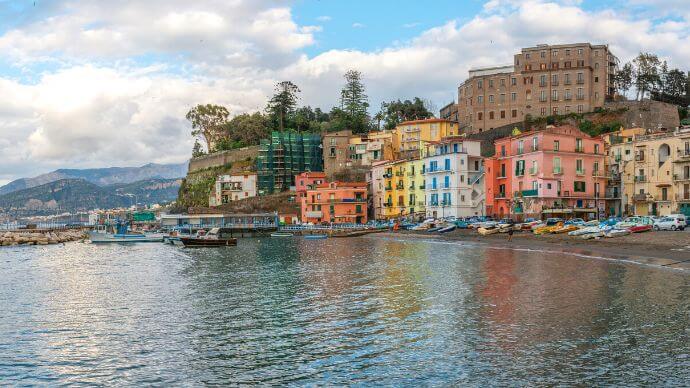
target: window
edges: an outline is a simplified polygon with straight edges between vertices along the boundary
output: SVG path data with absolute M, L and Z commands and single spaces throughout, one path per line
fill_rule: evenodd
M 578 104 L 577 112 L 579 113 L 583 113 L 584 109 L 584 106 L 580 104 L 579 106 Z
M 492 120 L 494 119 L 494 113 L 495 112 L 491 111 L 489 113 L 489 119 Z
M 552 110 L 552 114 L 554 115 L 558 115 L 558 107 L 553 107 Z
M 516 101 L 517 95 L 517 93 L 516 92 L 512 92 L 511 95 L 511 101 Z
M 546 54 L 546 53 L 545 51 L 541 51 L 540 56 L 541 58 L 545 58 Z
M 511 80 L 511 85 L 515 86 L 517 81 L 515 77 L 512 77 Z
M 584 99 L 584 89 L 582 88 L 578 88 L 577 91 L 577 99 Z
M 533 137 L 532 142 L 532 150 L 534 151 L 538 150 L 538 137 Z
M 580 73 L 577 73 L 577 83 L 580 84 L 584 83 L 584 74 L 582 72 L 578 72 Z
M 571 51 L 570 49 L 566 49 L 565 51 L 565 55 L 568 56 L 570 56 Z
M 594 154 L 599 154 L 599 144 L 595 144 L 594 147 Z
M 517 111 L 518 110 L 514 109 L 511 112 L 511 116 L 512 118 L 516 118 L 517 116 Z
M 541 115 L 541 116 L 545 116 L 546 114 L 546 107 L 542 107 L 540 111 Z
M 561 162 L 560 157 L 554 157 L 553 162 L 553 173 L 556 174 L 560 174 L 562 173 Z
M 450 188 L 450 178 L 449 176 L 445 176 L 444 179 L 444 188 Z
M 501 156 L 506 156 L 506 150 L 505 145 L 501 145 Z
M 451 166 L 450 159 L 449 160 L 448 158 L 444 160 L 444 168 L 446 171 L 450 170 Z
M 530 53 L 526 53 L 525 55 L 526 59 L 530 59 Z
M 523 176 L 525 171 L 525 161 L 523 160 L 518 160 L 517 162 L 516 160 L 515 175 L 518 176 Z
M 599 162 L 594 162 L 593 165 L 593 173 L 598 173 L 599 171 Z
M 495 80 L 491 79 L 489 81 L 489 88 L 493 88 L 494 86 L 494 81 Z
M 501 119 L 505 119 L 506 118 L 506 114 L 505 110 L 501 110 L 500 113 L 500 117 Z
M 578 50 L 577 48 L 577 54 L 579 55 L 583 55 L 583 49 L 579 48 Z
M 546 92 L 547 91 L 542 90 L 540 93 L 540 101 L 543 102 L 547 101 Z
M 558 90 L 554 89 L 552 91 L 552 101 L 558 101 Z
M 499 102 L 502 103 L 506 102 L 505 101 L 505 94 L 500 94 L 499 98 Z
M 506 164 L 501 164 L 501 173 L 500 177 L 506 177 Z
M 482 112 L 478 112 L 477 115 L 478 120 L 482 120 L 483 118 L 483 114 Z
M 482 104 L 483 102 L 483 96 L 477 96 L 477 98 L 478 104 Z
M 552 53 L 552 57 L 556 58 L 558 54 L 558 50 L 553 50 Z
M 594 82 L 597 83 L 599 82 L 599 77 L 597 76 L 594 77 Z
M 540 70 L 546 70 L 547 66 L 545 63 L 541 63 L 540 66 Z
M 565 74 L 564 75 L 564 83 L 567 85 L 571 84 L 570 75 L 571 74 L 567 73 Z
M 540 78 L 540 86 L 546 86 L 547 82 L 547 80 L 546 75 L 541 75 Z
M 586 191 L 585 186 L 585 182 L 583 181 L 574 181 L 574 192 L 584 192 Z
M 581 174 L 584 172 L 583 161 L 582 159 L 577 159 L 576 162 L 576 173 Z
M 572 98 L 571 91 L 570 89 L 566 89 L 564 95 L 564 100 L 571 100 Z
M 494 97 L 493 95 L 489 95 L 489 103 L 493 103 L 494 101 Z
M 577 66 L 580 67 L 584 67 L 585 65 L 585 61 L 583 60 L 578 60 L 577 62 Z
M 505 79 L 503 78 L 501 78 L 499 82 L 500 86 L 503 87 L 505 86 Z
M 595 69 L 599 69 L 599 63 L 597 63 L 599 62 L 595 63 Z
M 554 85 L 558 85 L 558 76 L 557 74 L 553 74 L 552 77 L 552 84 Z
M 519 140 L 518 145 L 518 146 L 517 150 L 518 154 L 522 154 L 524 151 L 524 140 Z
M 477 87 L 478 89 L 482 89 L 483 87 L 483 80 L 478 80 L 477 83 Z
M 576 144 L 575 151 L 578 152 L 584 152 L 583 141 L 581 138 L 577 138 L 576 140 Z
M 530 174 L 535 175 L 537 174 L 538 170 L 538 165 L 536 160 L 534 160 L 533 159 L 532 164 L 530 171 Z
M 566 114 L 570 113 L 570 106 L 566 105 L 564 111 Z

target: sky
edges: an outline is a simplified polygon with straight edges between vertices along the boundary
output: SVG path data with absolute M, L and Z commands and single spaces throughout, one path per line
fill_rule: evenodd
M 289 79 L 301 87 L 300 103 L 328 110 L 337 102 L 345 71 L 353 68 L 362 72 L 374 114 L 382 101 L 420 96 L 440 107 L 456 99 L 456 89 L 472 67 L 512 62 L 512 55 L 521 48 L 543 43 L 553 44 L 581 42 L 606 43 L 623 63 L 641 51 L 655 52 L 675 68 L 690 69 L 690 8 L 687 0 L 580 1 L 576 0 L 472 0 L 398 1 L 380 0 L 144 0 L 29 0 L 0 2 L 0 184 L 61 168 L 83 168 L 181 162 L 189 158 L 193 142 L 185 115 L 193 105 L 211 103 L 227 106 L 232 115 L 263 110 L 276 82 Z

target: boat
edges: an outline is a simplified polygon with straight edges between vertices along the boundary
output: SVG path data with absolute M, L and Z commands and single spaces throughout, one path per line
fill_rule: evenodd
M 630 234 L 631 233 L 629 230 L 623 229 L 613 229 L 605 233 L 605 237 L 610 238 L 618 237 Z
M 555 234 L 559 234 L 571 232 L 576 230 L 580 229 L 578 226 L 574 225 L 566 225 L 564 226 L 551 231 L 551 233 Z
M 291 233 L 281 232 L 275 232 L 270 234 L 271 237 L 280 238 L 293 237 L 295 236 Z
M 180 242 L 186 247 L 214 247 L 237 246 L 237 239 L 230 237 L 232 230 L 227 228 L 212 228 L 209 232 L 203 235 L 198 234 L 193 237 L 180 237 Z
M 304 238 L 304 239 L 309 240 L 316 240 L 327 239 L 328 237 L 328 235 L 324 234 L 313 234 L 309 235 L 305 235 Z
M 427 229 L 426 232 L 431 233 L 439 231 L 439 230 L 443 228 L 441 227 L 434 227 Z
M 477 227 L 477 232 L 481 235 L 487 235 L 494 234 L 499 232 L 499 229 L 495 228 L 489 228 L 479 227 L 478 229 Z
M 92 243 L 133 243 L 156 242 L 163 242 L 164 235 L 160 234 L 153 234 L 135 233 L 128 230 L 129 223 L 127 221 L 117 220 L 115 227 L 115 233 L 108 233 L 106 225 L 99 226 L 97 229 L 89 232 L 89 238 Z
M 599 232 L 590 233 L 581 235 L 580 238 L 585 239 L 593 239 L 603 237 L 605 236 L 605 232 L 603 231 L 597 231 Z
M 447 226 L 442 228 L 437 231 L 440 233 L 447 233 L 452 231 L 456 229 L 457 227 L 457 226 L 453 224 L 454 225 Z
M 632 233 L 637 233 L 646 232 L 652 230 L 652 225 L 647 225 L 649 224 L 645 225 L 641 225 L 633 226 L 627 229 Z
M 600 230 L 601 229 L 597 226 L 591 226 L 568 232 L 569 237 L 570 236 L 578 236 L 599 232 Z

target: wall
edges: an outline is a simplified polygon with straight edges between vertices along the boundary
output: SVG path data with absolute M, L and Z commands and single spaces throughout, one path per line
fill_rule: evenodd
M 259 146 L 251 146 L 238 149 L 218 152 L 200 157 L 191 159 L 189 163 L 189 168 L 188 172 L 194 172 L 208 168 L 223 166 L 227 164 L 245 160 L 248 158 L 255 159 L 258 154 Z
M 627 111 L 621 113 L 621 120 L 623 125 L 627 128 L 641 127 L 646 129 L 655 128 L 662 128 L 673 129 L 679 126 L 680 122 L 677 107 L 672 104 L 656 101 L 621 101 L 617 102 L 606 102 L 605 108 L 612 110 L 627 108 Z

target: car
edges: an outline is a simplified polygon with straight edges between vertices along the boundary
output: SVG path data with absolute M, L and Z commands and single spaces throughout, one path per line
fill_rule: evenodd
M 563 223 L 563 219 L 561 218 L 547 218 L 546 222 L 546 226 L 553 226 L 559 223 Z
M 585 221 L 581 218 L 571 218 L 565 222 L 565 225 L 571 225 L 580 226 L 585 224 Z
M 684 216 L 680 215 L 674 215 L 670 216 L 662 217 L 656 220 L 653 225 L 654 230 L 674 230 L 684 230 L 686 226 L 686 220 Z

